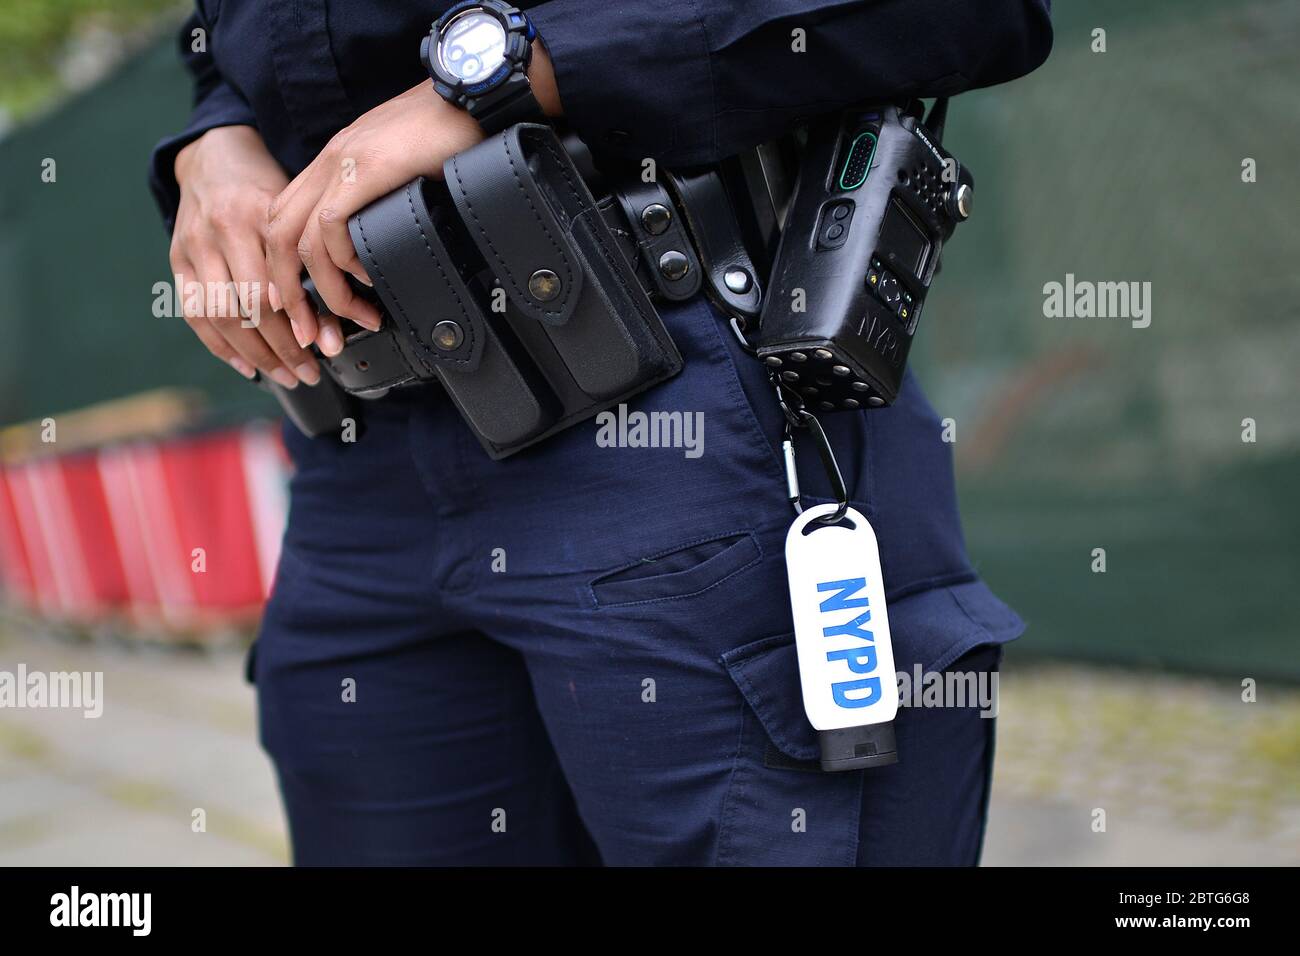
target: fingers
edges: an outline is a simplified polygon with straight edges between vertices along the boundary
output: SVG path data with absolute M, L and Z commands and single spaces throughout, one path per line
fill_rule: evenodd
M 232 313 L 223 296 L 213 295 L 214 290 L 235 288 L 224 259 L 217 249 L 209 248 L 199 253 L 196 267 L 200 285 L 207 293 L 202 303 L 186 300 L 187 320 L 194 311 L 195 317 L 206 323 L 208 328 L 226 342 L 243 360 L 286 388 L 295 388 L 299 380 L 282 363 L 257 330 L 241 327 L 242 317 L 236 302 Z
M 309 385 L 316 385 L 320 379 L 319 368 L 315 358 L 297 344 L 286 315 L 281 312 L 274 312 L 261 325 L 259 331 L 263 340 L 283 363 L 301 381 Z
M 188 308 L 183 309 L 183 319 L 212 355 L 230 364 L 242 377 L 253 379 L 257 370 L 243 358 L 236 351 L 212 325 L 202 311 Z M 174 275 L 180 276 L 193 275 L 194 271 L 189 261 L 173 253 L 171 263 Z
M 225 361 L 241 375 L 250 381 L 256 377 L 257 370 L 235 351 L 213 325 L 202 317 L 191 319 L 187 317 L 187 323 L 211 354 Z
M 256 330 L 243 328 L 236 322 L 221 319 L 213 325 L 239 353 L 276 382 L 287 388 L 296 387 L 300 380 L 312 386 L 319 381 L 319 370 L 314 360 L 297 346 L 286 317 L 281 313 L 272 313 L 265 317 Z M 306 356 L 295 361 L 295 353 Z
M 269 277 L 274 288 L 268 290 L 272 307 L 287 312 L 298 345 L 305 347 L 318 337 L 318 324 L 315 310 L 302 287 L 300 279 L 303 263 L 299 256 L 299 243 L 318 194 L 307 182 L 297 186 L 297 179 L 268 207 L 263 239 Z M 314 163 L 298 179 L 310 178 L 317 174 Z
M 322 299 L 333 314 L 350 319 L 366 328 L 377 331 L 381 321 L 379 311 L 374 305 L 355 294 L 345 278 L 345 272 L 358 276 L 365 284 L 370 283 L 357 258 L 347 228 L 348 216 L 365 204 L 357 201 L 357 158 L 343 155 L 344 145 L 334 145 L 321 155 L 315 180 L 295 192 L 291 203 L 303 200 L 314 190 L 319 189 L 297 244 L 298 257 L 309 272 Z M 326 354 L 334 354 L 342 348 L 342 339 L 337 333 L 337 323 L 322 320 L 318 344 Z
M 268 226 L 272 236 L 267 258 L 277 263 L 272 277 L 283 305 L 296 320 L 297 310 L 292 305 L 293 298 L 281 284 L 288 280 L 287 252 L 290 235 L 297 231 L 295 250 L 297 259 L 308 271 L 323 302 L 334 315 L 347 318 L 368 329 L 379 330 L 382 321 L 380 310 L 371 302 L 355 293 L 345 277 L 350 274 L 365 285 L 372 284 L 357 256 L 348 229 L 348 218 L 368 203 L 404 182 L 381 152 L 365 144 L 370 140 L 350 129 L 335 136 L 314 162 L 279 195 L 269 211 Z M 327 355 L 337 354 L 343 344 L 337 321 L 323 316 L 314 318 L 318 324 L 316 343 Z
M 194 249 L 195 273 L 200 294 L 184 296 L 184 312 L 187 322 L 211 351 L 213 337 L 226 344 L 217 354 L 224 358 L 232 352 L 240 358 L 244 366 L 255 368 L 288 388 L 296 386 L 297 380 L 279 361 L 254 330 L 240 328 L 241 317 L 238 301 L 230 302 L 225 290 L 233 291 L 235 287 L 223 258 L 215 248 Z M 231 364 L 250 378 L 241 366 Z
M 334 315 L 349 318 L 366 328 L 377 331 L 381 321 L 379 313 L 375 306 L 356 295 L 345 278 L 345 274 L 334 261 L 325 247 L 317 218 L 312 219 L 298 245 L 299 256 L 311 276 L 322 299 Z M 342 340 L 338 334 L 338 323 L 328 316 L 320 316 L 321 331 L 317 341 L 322 350 L 331 355 L 342 349 Z
M 368 287 L 373 285 L 358 257 L 348 226 L 348 216 L 340 217 L 334 207 L 326 205 L 322 202 L 318 207 L 316 219 L 321 241 L 332 262 L 341 270 L 352 275 L 359 281 Z
M 280 363 L 302 382 L 314 386 L 319 380 L 319 369 L 315 358 L 298 344 L 285 314 L 273 308 L 269 296 L 265 258 L 261 244 L 255 241 L 250 244 L 245 237 L 239 242 L 225 244 L 226 260 L 232 275 L 236 277 L 240 289 L 248 290 L 248 301 L 244 304 L 248 320 L 238 323 L 240 333 L 250 332 L 261 338 L 274 354 Z

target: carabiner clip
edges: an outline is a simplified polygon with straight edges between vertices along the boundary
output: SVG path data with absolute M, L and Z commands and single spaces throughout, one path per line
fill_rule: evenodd
M 785 397 L 782 384 L 774 382 L 779 403 L 786 420 L 784 438 L 782 446 L 786 477 L 788 498 L 796 514 L 802 514 L 801 494 L 798 482 L 793 435 L 793 428 L 805 428 L 812 434 L 822 463 L 838 506 L 835 512 L 817 519 L 818 523 L 833 524 L 841 520 L 847 512 L 849 502 L 847 489 L 828 439 L 818 419 L 804 407 L 798 396 L 793 396 L 797 407 L 792 407 Z

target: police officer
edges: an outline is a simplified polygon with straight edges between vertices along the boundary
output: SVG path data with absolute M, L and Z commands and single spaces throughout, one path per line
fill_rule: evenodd
M 284 433 L 296 469 L 281 564 L 250 666 L 259 695 L 261 740 L 277 769 L 298 864 L 974 864 L 980 856 L 995 724 L 972 707 L 904 708 L 896 721 L 900 763 L 864 771 L 825 773 L 800 701 L 781 546 L 790 517 L 779 453 L 781 419 L 760 366 L 736 347 L 715 309 L 700 297 L 661 312 L 686 361 L 683 373 L 639 398 L 639 409 L 704 413 L 704 454 L 693 458 L 679 449 L 598 447 L 590 422 L 498 463 L 484 455 L 443 393 L 432 387 L 402 388 L 364 406 L 366 430 L 356 443 Z M 320 380 L 310 345 L 331 356 L 343 347 L 337 320 L 317 318 L 297 278 L 304 265 L 333 312 L 374 328 L 380 316 L 343 278 L 369 282 L 347 238 L 348 215 L 417 175 L 439 176 L 444 160 L 482 138 L 484 118 L 438 95 L 417 52 L 446 3 L 391 0 L 200 0 L 181 37 L 197 95 L 189 126 L 154 151 L 151 182 L 173 236 L 171 267 L 189 280 L 244 283 L 257 292 L 258 327 L 202 313 L 185 317 L 206 348 L 249 378 L 258 370 L 287 388 Z M 1047 0 L 871 0 L 548 2 L 528 6 L 532 55 L 527 68 L 529 108 L 563 119 L 595 152 L 674 165 L 710 163 L 782 133 L 798 120 L 859 101 L 950 94 L 1011 79 L 1037 67 L 1052 44 Z M 897 670 L 990 672 L 1023 625 L 977 578 L 963 549 L 947 444 L 918 384 L 908 375 L 894 407 L 825 418 L 854 502 L 879 536 Z M 811 455 L 804 491 L 829 496 Z

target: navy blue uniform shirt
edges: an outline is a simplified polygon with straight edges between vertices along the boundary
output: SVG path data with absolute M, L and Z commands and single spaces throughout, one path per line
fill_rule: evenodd
M 798 120 L 862 100 L 952 94 L 1005 81 L 1027 73 L 1043 62 L 1051 48 L 1050 0 L 646 0 L 550 0 L 518 5 L 527 8 L 553 59 L 566 119 L 591 148 L 673 165 L 708 162 L 777 136 Z M 171 167 L 177 150 L 209 128 L 241 124 L 258 127 L 271 152 L 291 176 L 306 166 L 333 134 L 370 109 L 427 78 L 418 56 L 419 42 L 449 3 L 396 0 L 198 0 L 196 13 L 181 30 L 181 51 L 195 79 L 195 109 L 186 130 L 160 144 L 153 157 L 151 183 L 170 228 L 179 198 Z M 193 52 L 193 30 L 207 32 L 204 52 Z M 806 53 L 792 54 L 795 29 L 803 30 Z

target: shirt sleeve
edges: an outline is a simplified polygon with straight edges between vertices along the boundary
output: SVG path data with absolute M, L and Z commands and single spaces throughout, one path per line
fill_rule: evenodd
M 590 146 L 633 158 L 654 157 L 671 166 L 711 162 L 782 134 L 803 119 L 862 101 L 946 95 L 1003 82 L 1034 70 L 1051 50 L 1050 0 L 620 0 L 550 0 L 528 10 L 553 60 L 561 100 L 568 121 Z
M 168 231 L 173 229 L 181 192 L 174 176 L 175 156 L 182 148 L 209 130 L 217 127 L 235 125 L 255 126 L 254 114 L 248 103 L 220 74 L 210 52 L 193 50 L 194 30 L 208 29 L 196 12 L 182 25 L 179 36 L 180 53 L 193 81 L 193 106 L 189 121 L 181 132 L 166 138 L 156 145 L 151 155 L 149 173 L 150 186 Z

